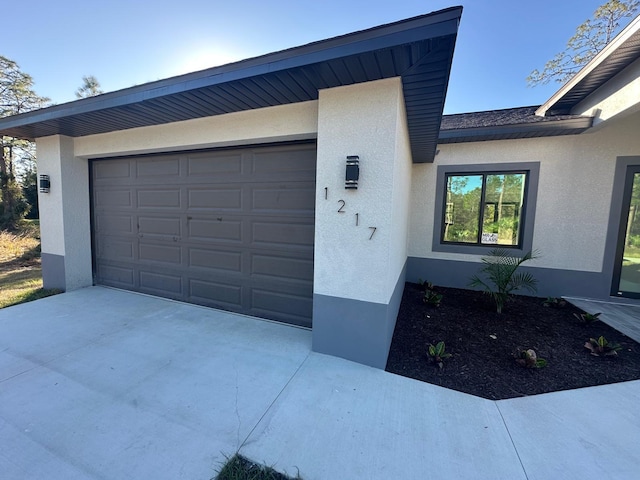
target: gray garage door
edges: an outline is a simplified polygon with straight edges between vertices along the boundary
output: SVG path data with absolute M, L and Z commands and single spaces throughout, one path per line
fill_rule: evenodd
M 305 144 L 96 160 L 92 162 L 92 186 L 95 274 L 97 283 L 307 326 L 311 324 L 312 298 L 316 146 Z

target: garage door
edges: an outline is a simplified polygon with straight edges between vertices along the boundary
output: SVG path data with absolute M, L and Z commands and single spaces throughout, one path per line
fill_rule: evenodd
M 311 326 L 312 296 L 316 147 L 306 144 L 198 152 L 97 160 L 92 161 L 92 196 L 95 279 L 97 283 L 305 326 Z

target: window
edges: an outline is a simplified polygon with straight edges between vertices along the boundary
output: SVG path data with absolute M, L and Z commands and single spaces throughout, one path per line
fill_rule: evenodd
M 524 252 L 530 250 L 533 238 L 533 222 L 540 163 L 528 162 L 522 163 L 450 166 L 439 166 L 436 193 L 436 203 L 433 250 L 460 253 L 472 253 L 485 254 L 488 248 L 502 247 L 515 249 Z
M 445 211 L 442 228 L 442 242 L 454 243 L 511 246 L 518 246 L 520 242 L 520 219 L 522 215 L 527 174 L 523 172 L 514 173 L 446 174 Z

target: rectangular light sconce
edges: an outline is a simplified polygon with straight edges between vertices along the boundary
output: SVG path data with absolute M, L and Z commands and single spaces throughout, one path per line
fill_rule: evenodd
M 347 156 L 346 166 L 345 185 L 345 189 L 358 189 L 359 171 L 359 156 Z
M 40 175 L 40 186 L 39 191 L 42 193 L 49 193 L 50 189 L 50 177 L 47 175 Z

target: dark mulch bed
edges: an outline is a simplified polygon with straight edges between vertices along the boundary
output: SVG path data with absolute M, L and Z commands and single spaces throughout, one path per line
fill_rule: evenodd
M 489 399 L 503 399 L 631 380 L 640 379 L 640 344 L 600 321 L 586 325 L 572 315 L 583 312 L 569 304 L 561 308 L 543 306 L 544 299 L 516 295 L 505 307 L 502 314 L 495 313 L 495 305 L 488 295 L 476 291 L 434 287 L 437 292 L 444 295 L 440 307 L 427 306 L 422 301 L 423 291 L 419 285 L 407 283 L 405 289 L 392 343 L 386 371 Z M 591 355 L 584 345 L 588 338 L 601 336 L 624 347 L 616 357 L 598 357 Z M 535 349 L 538 356 L 547 360 L 548 366 L 538 369 L 527 369 L 517 365 L 512 354 L 518 347 Z M 442 370 L 430 362 L 427 354 L 428 344 L 445 341 L 446 350 L 454 355 L 445 361 Z

